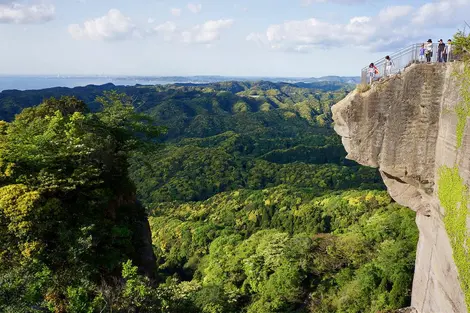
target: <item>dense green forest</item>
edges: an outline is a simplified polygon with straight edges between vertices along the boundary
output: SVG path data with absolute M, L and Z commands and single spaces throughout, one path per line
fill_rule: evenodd
M 354 87 L 338 83 L 293 84 L 262 82 L 227 82 L 215 84 L 125 87 L 110 85 L 25 91 L 3 91 L 0 96 L 0 152 L 0 239 L 3 248 L 0 254 L 0 312 L 202 312 L 206 313 L 247 312 L 253 313 L 284 312 L 384 312 L 409 305 L 417 238 L 413 212 L 394 203 L 387 194 L 377 171 L 348 161 L 340 140 L 332 130 L 331 107 Z M 147 250 L 151 238 L 153 254 Z

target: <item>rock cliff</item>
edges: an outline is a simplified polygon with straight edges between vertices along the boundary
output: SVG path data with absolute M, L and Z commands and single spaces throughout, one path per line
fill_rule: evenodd
M 467 308 L 470 301 L 470 261 L 467 244 L 470 218 L 468 211 L 470 176 L 470 125 L 466 122 L 470 114 L 470 67 L 460 63 L 446 64 L 416 64 L 409 67 L 401 74 L 375 84 L 366 92 L 355 91 L 332 108 L 336 132 L 341 136 L 349 158 L 361 164 L 379 169 L 390 194 L 397 202 L 418 212 L 416 220 L 420 232 L 412 294 L 412 305 L 419 313 L 433 313 L 468 312 Z

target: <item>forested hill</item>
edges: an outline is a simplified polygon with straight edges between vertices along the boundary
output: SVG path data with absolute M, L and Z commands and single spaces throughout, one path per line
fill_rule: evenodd
M 140 110 L 154 109 L 159 106 L 163 110 L 169 106 L 183 104 L 180 109 L 185 113 L 185 117 L 198 115 L 203 112 L 218 112 L 216 106 L 211 110 L 214 101 L 222 101 L 219 108 L 226 112 L 237 112 L 244 109 L 239 106 L 233 107 L 238 101 L 246 103 L 248 110 L 255 111 L 265 110 L 281 107 L 285 109 L 285 105 L 293 105 L 304 101 L 310 102 L 320 102 L 326 100 L 323 92 L 333 92 L 338 94 L 332 95 L 331 93 L 327 95 L 332 100 L 337 100 L 354 86 L 338 82 L 297 83 L 293 84 L 283 83 L 261 82 L 227 82 L 207 84 L 185 84 L 146 86 L 139 85 L 133 86 L 116 86 L 112 84 L 108 84 L 97 86 L 93 85 L 71 88 L 60 87 L 37 90 L 5 90 L 0 93 L 0 119 L 9 121 L 24 108 L 34 106 L 51 97 L 74 96 L 86 102 L 92 110 L 97 111 L 100 105 L 95 99 L 105 91 L 115 90 L 120 93 L 124 93 L 134 98 L 137 102 Z M 229 92 L 231 96 L 227 100 L 228 95 L 223 92 Z M 184 105 L 189 100 L 191 104 Z
M 34 91 L 5 91 L 0 94 L 0 118 L 9 121 L 24 107 L 36 105 L 47 97 L 75 96 L 84 101 L 92 111 L 100 115 L 103 92 L 113 90 L 127 94 L 128 98 L 111 93 L 104 96 L 118 107 L 122 99 L 131 103 L 138 112 L 147 114 L 155 124 L 167 128 L 151 149 L 141 149 L 129 155 L 129 175 L 135 185 L 138 198 L 148 212 L 157 264 L 156 281 L 139 280 L 136 273 L 123 285 L 105 287 L 97 280 L 74 286 L 57 286 L 58 290 L 73 290 L 59 296 L 64 312 L 129 312 L 248 313 L 372 312 L 403 307 L 409 304 L 417 233 L 412 212 L 395 204 L 386 193 L 378 172 L 347 160 L 339 138 L 332 129 L 331 106 L 347 95 L 352 86 L 339 83 L 288 84 L 263 82 L 227 82 L 201 85 L 181 84 L 165 86 L 145 86 L 123 87 L 109 85 L 74 88 L 57 88 Z M 24 279 L 9 288 L 2 285 L 2 275 L 8 277 L 9 268 L 0 264 L 0 311 L 20 311 L 26 303 L 52 307 L 42 293 L 48 286 L 36 283 L 34 302 L 24 287 L 33 284 Z M 16 302 L 8 306 L 1 306 L 5 294 L 16 294 Z M 108 110 L 113 122 L 119 119 L 121 111 Z M 129 277 L 129 263 L 124 266 L 123 276 Z
M 156 124 L 167 128 L 166 134 L 158 139 L 166 144 L 163 149 L 150 158 L 146 155 L 142 158 L 134 157 L 131 167 L 131 174 L 136 182 L 141 200 L 147 205 L 164 201 L 175 201 L 204 200 L 220 192 L 241 188 L 260 189 L 281 184 L 292 184 L 298 187 L 318 186 L 321 191 L 373 185 L 382 188 L 380 180 L 374 171 L 360 167 L 344 160 L 345 152 L 338 137 L 333 133 L 330 107 L 349 92 L 351 85 L 332 82 L 289 84 L 262 81 L 258 82 L 226 82 L 200 85 L 182 84 L 163 86 L 115 86 L 111 84 L 72 88 L 56 88 L 33 91 L 5 91 L 0 94 L 0 118 L 8 120 L 22 108 L 40 103 L 44 98 L 71 95 L 85 101 L 92 110 L 99 110 L 99 103 L 96 97 L 109 90 L 125 93 L 131 98 L 134 106 L 141 112 L 145 112 L 154 118 Z M 359 171 L 361 175 L 370 175 L 369 180 L 355 174 Z

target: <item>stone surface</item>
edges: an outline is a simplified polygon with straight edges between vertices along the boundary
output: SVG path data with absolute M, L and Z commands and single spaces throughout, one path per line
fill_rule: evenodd
M 406 308 L 400 309 L 389 313 L 418 313 L 418 312 L 415 308 L 409 307 L 410 308 Z
M 420 313 L 467 312 L 463 293 L 459 282 L 457 269 L 452 256 L 452 250 L 443 220 L 445 212 L 440 205 L 437 193 L 438 169 L 444 165 L 451 167 L 458 163 L 460 174 L 466 184 L 470 185 L 470 128 L 466 127 L 462 147 L 457 150 L 456 137 L 457 117 L 454 110 L 460 99 L 459 83 L 453 72 L 462 70 L 462 64 L 419 64 L 408 67 L 404 73 L 374 84 L 370 90 L 364 93 L 353 92 L 332 108 L 336 131 L 341 137 L 349 158 L 367 166 L 378 167 L 390 194 L 399 203 L 409 207 L 418 213 L 416 220 L 420 233 L 412 294 L 412 305 Z

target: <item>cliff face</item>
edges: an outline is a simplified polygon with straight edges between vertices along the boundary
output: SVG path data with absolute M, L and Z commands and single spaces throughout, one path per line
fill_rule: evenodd
M 402 74 L 373 85 L 371 90 L 363 93 L 354 92 L 332 108 L 336 132 L 341 136 L 349 158 L 367 166 L 378 167 L 390 194 L 399 203 L 417 211 L 416 221 L 420 231 L 412 296 L 412 306 L 422 313 L 443 312 L 467 312 L 470 265 L 467 245 L 469 218 L 467 204 L 470 198 L 467 187 L 470 183 L 470 126 L 466 123 L 470 110 L 466 93 L 469 84 L 463 83 L 464 65 L 460 63 L 432 65 L 420 64 L 411 66 Z

